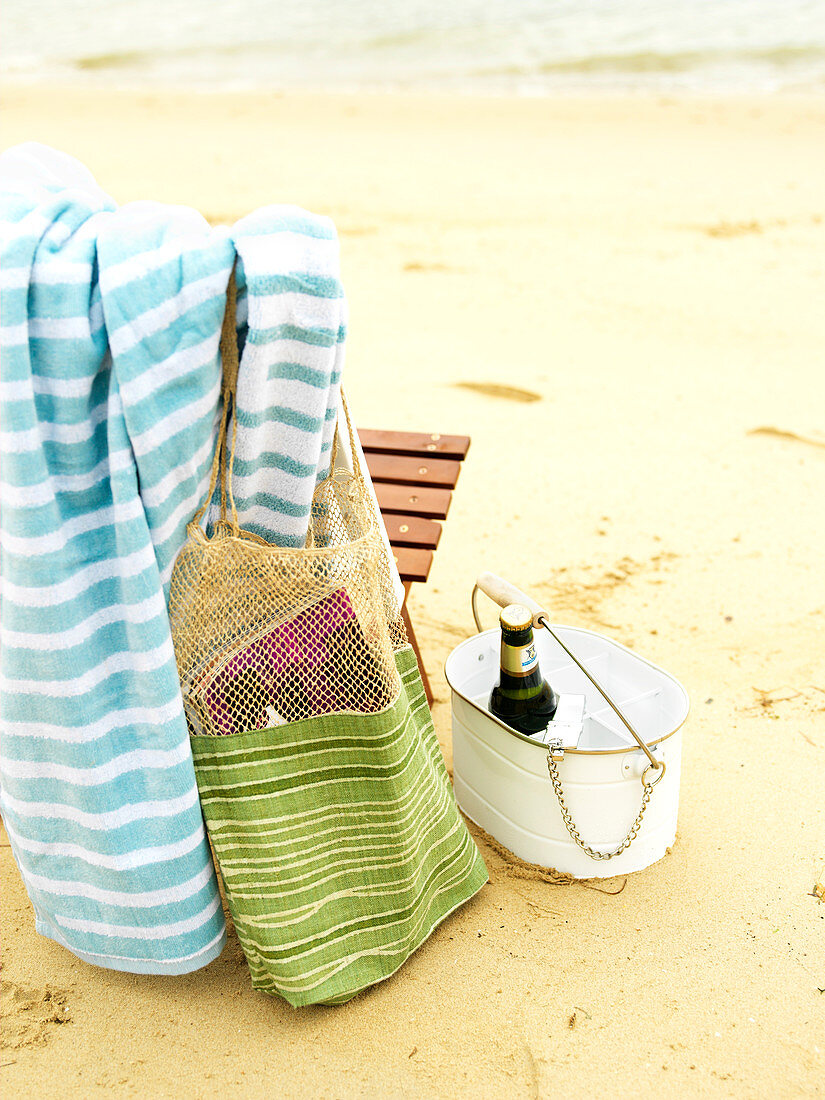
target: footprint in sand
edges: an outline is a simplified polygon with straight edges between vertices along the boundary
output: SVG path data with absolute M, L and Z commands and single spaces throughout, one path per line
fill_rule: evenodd
M 542 400 L 542 395 L 529 390 L 493 383 L 469 382 L 458 382 L 451 384 L 456 388 L 464 389 L 490 397 L 524 403 L 530 403 Z
M 745 222 L 731 222 L 723 221 L 713 225 L 699 227 L 701 232 L 713 238 L 728 238 L 763 233 L 763 224 L 755 220 Z
M 72 1022 L 67 1010 L 68 991 L 49 985 L 39 989 L 4 980 L 0 985 L 0 1017 L 2 1021 L 2 1031 L 0 1035 L 0 1050 L 16 1050 L 47 1045 L 53 1033 L 61 1026 Z
M 445 264 L 436 262 L 426 263 L 413 261 L 407 262 L 403 265 L 403 271 L 428 272 L 456 272 L 458 269 Z
M 801 435 L 792 431 L 785 430 L 770 426 L 763 426 L 749 430 L 747 434 L 753 436 L 760 435 L 767 436 L 799 442 L 812 446 L 821 448 L 825 448 L 825 439 L 818 439 L 813 437 Z
M 626 555 L 607 568 L 588 564 L 577 569 L 580 579 L 568 576 L 534 584 L 538 600 L 544 599 L 554 613 L 563 614 L 568 613 L 584 619 L 588 626 L 615 631 L 625 630 L 624 624 L 611 622 L 604 618 L 605 606 L 616 591 L 631 583 L 638 578 L 653 586 L 662 585 L 662 579 L 655 575 L 665 571 L 678 556 L 670 551 L 660 551 L 645 561 L 638 561 Z M 566 569 L 557 571 L 567 573 Z

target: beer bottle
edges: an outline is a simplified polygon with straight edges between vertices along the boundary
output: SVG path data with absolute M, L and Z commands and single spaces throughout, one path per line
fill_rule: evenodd
M 501 640 L 500 678 L 490 694 L 489 710 L 502 721 L 520 732 L 530 735 L 543 731 L 556 712 L 558 701 L 557 695 L 541 674 L 533 633 L 531 612 L 521 604 L 510 604 L 500 614 Z

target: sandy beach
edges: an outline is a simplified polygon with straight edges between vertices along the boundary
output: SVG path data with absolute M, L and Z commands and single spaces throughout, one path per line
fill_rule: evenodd
M 825 309 L 825 105 L 814 98 L 721 96 L 510 98 L 107 91 L 22 85 L 3 90 L 1 146 L 36 139 L 74 154 L 121 203 L 144 198 L 192 206 L 226 225 L 265 203 L 294 202 L 335 219 L 351 316 L 345 381 L 359 426 L 465 433 L 473 438 L 428 584 L 413 589 L 409 602 L 435 692 L 435 727 L 451 768 L 450 700 L 442 665 L 451 648 L 474 631 L 468 598 L 477 573 L 493 569 L 546 603 L 557 621 L 603 632 L 674 673 L 690 692 L 677 843 L 669 856 L 643 872 L 603 883 L 607 892 L 515 878 L 502 857 L 478 840 L 492 880 L 393 977 L 343 1007 L 297 1010 L 254 991 L 236 938 L 210 967 L 183 978 L 141 977 L 93 968 L 35 933 L 31 909 L 4 836 L 1 849 L 3 971 L 2 1077 L 5 1097 L 299 1098 L 816 1097 L 825 1090 L 825 906 L 810 894 L 825 861 Z

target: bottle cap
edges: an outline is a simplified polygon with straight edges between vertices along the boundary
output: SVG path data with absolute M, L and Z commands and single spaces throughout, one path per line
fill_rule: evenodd
M 513 631 L 516 630 L 524 630 L 532 625 L 532 614 L 526 606 L 519 604 L 510 604 L 503 609 L 500 615 L 500 621 L 502 628 Z

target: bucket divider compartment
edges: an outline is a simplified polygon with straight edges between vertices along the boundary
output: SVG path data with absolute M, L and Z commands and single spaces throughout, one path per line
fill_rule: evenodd
M 580 750 L 613 750 L 625 747 L 630 748 L 638 746 L 632 736 L 623 726 L 617 717 L 610 711 L 611 722 L 594 715 L 586 715 L 583 731 L 578 746 Z
M 654 744 L 684 721 L 687 701 L 683 688 L 662 670 L 605 637 L 579 628 L 555 627 L 593 678 L 601 683 L 619 708 L 648 744 Z M 633 736 L 601 694 L 559 644 L 545 630 L 537 629 L 535 635 L 542 673 L 557 693 L 585 696 L 585 716 L 579 749 L 588 752 L 628 751 L 638 747 Z M 492 717 L 488 708 L 489 694 L 499 675 L 499 631 L 491 630 L 468 640 L 455 650 L 448 663 L 448 681 L 477 711 L 480 722 Z
M 632 748 L 638 747 L 635 740 L 609 705 L 605 703 L 597 710 L 586 712 L 584 728 L 580 744 L 580 748 L 605 749 L 617 747 L 610 742 L 618 741 Z M 662 688 L 653 688 L 626 698 L 619 697 L 615 701 L 631 723 L 638 728 L 647 729 L 655 728 L 662 713 Z

